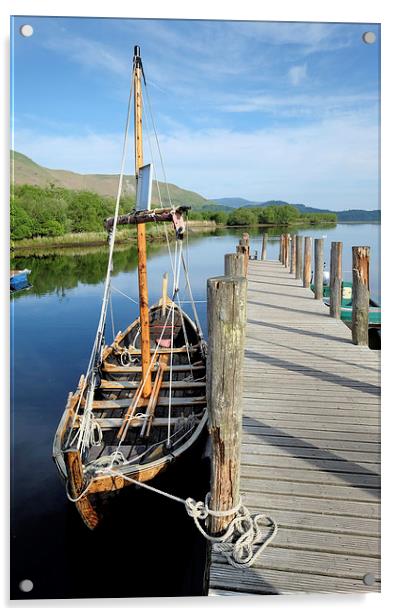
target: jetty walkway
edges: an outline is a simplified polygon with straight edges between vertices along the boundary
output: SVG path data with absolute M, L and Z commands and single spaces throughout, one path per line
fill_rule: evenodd
M 380 352 L 352 344 L 350 330 L 339 320 L 330 317 L 328 308 L 278 261 L 250 261 L 248 273 L 248 310 L 245 348 L 241 488 L 242 499 L 252 513 L 267 513 L 279 524 L 278 534 L 250 569 L 237 569 L 224 563 L 222 557 L 213 554 L 210 572 L 210 595 L 237 594 L 281 594 L 303 592 L 367 592 L 380 590 Z

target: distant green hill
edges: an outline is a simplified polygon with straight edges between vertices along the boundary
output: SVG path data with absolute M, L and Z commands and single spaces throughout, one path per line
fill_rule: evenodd
M 52 169 L 41 166 L 23 154 L 15 151 L 11 151 L 11 177 L 13 182 L 18 185 L 27 184 L 42 187 L 54 186 L 73 190 L 94 192 L 103 197 L 115 197 L 117 191 L 118 175 L 114 174 L 81 174 L 69 171 Z M 271 200 L 264 202 L 255 202 L 239 197 L 228 197 L 208 200 L 199 194 L 179 187 L 173 184 L 168 184 L 168 190 L 163 182 L 159 182 L 160 193 L 163 204 L 168 204 L 168 191 L 175 205 L 190 205 L 193 209 L 206 212 L 222 211 L 228 213 L 237 208 L 257 208 L 278 205 L 289 205 L 283 200 Z M 344 210 L 336 212 L 338 222 L 380 222 L 381 217 L 380 210 Z M 125 175 L 124 180 L 123 197 L 134 197 L 136 192 L 135 175 Z M 309 207 L 303 204 L 293 204 L 302 214 L 317 213 L 335 213 L 335 210 L 324 209 Z M 160 205 L 157 183 L 153 183 L 152 199 L 153 205 Z
M 212 201 L 224 207 L 228 206 L 227 210 L 238 208 L 257 208 L 273 206 L 277 206 L 294 205 L 302 214 L 319 213 L 336 213 L 338 222 L 352 222 L 356 221 L 363 222 L 381 222 L 381 214 L 380 210 L 361 210 L 363 209 L 336 211 L 337 210 L 324 209 L 307 206 L 303 204 L 291 204 L 282 200 L 270 200 L 263 202 L 252 202 L 243 198 L 235 197 L 230 198 L 223 198 L 213 199 Z
M 23 154 L 15 151 L 11 151 L 11 178 L 16 185 L 27 184 L 43 187 L 52 185 L 69 189 L 90 191 L 106 197 L 115 197 L 117 192 L 118 174 L 80 174 L 69 171 L 50 169 L 39 165 Z M 168 189 L 172 200 L 175 205 L 189 205 L 196 208 L 212 203 L 197 193 L 179 187 L 173 184 L 168 184 Z M 125 175 L 123 197 L 134 196 L 136 192 L 134 175 Z M 168 192 L 164 183 L 159 181 L 160 192 L 163 203 L 168 204 Z M 153 183 L 152 202 L 156 205 L 160 204 L 157 183 Z
M 250 201 L 246 199 L 237 197 L 230 197 L 225 198 L 212 199 L 213 203 L 230 208 L 238 208 L 246 206 L 251 206 L 260 205 L 261 202 Z
M 279 200 L 269 200 L 257 206 L 250 204 L 242 206 L 248 208 L 252 208 L 278 206 L 293 205 L 300 213 L 305 214 L 317 213 L 322 214 L 326 213 L 337 214 L 337 222 L 375 222 L 377 223 L 381 221 L 381 214 L 380 210 L 363 210 L 361 209 L 337 211 L 328 209 L 324 209 L 309 207 L 303 204 L 288 204 L 287 202 Z

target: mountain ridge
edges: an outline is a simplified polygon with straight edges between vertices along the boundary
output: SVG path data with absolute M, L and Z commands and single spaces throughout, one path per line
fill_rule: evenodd
M 51 169 L 40 165 L 22 153 L 11 150 L 11 177 L 16 184 L 32 184 L 42 187 L 52 185 L 74 190 L 85 190 L 94 192 L 107 197 L 116 197 L 119 174 L 82 174 L 60 169 Z M 163 182 L 158 182 L 160 190 L 161 200 L 158 196 L 157 183 L 153 183 L 152 202 L 159 206 L 161 201 L 168 204 L 168 190 L 174 205 L 182 205 L 187 203 L 195 207 L 199 207 L 208 203 L 206 199 L 197 193 L 179 187 L 174 184 L 168 184 L 168 188 Z M 135 180 L 135 175 L 124 175 L 124 186 L 122 196 L 129 197 L 134 197 L 136 193 Z
M 294 205 L 301 213 L 337 213 L 338 222 L 359 220 L 361 221 L 380 222 L 380 210 L 346 210 L 338 211 L 327 209 L 316 208 L 302 204 L 291 204 L 282 200 L 252 201 L 239 197 L 225 197 L 214 199 L 207 199 L 198 193 L 178 186 L 174 184 L 168 184 L 168 188 L 163 182 L 158 182 L 159 186 L 161 199 L 158 194 L 157 183 L 153 183 L 152 198 L 153 205 L 168 204 L 168 191 L 174 205 L 190 205 L 193 209 L 215 210 L 217 205 L 220 210 L 228 212 L 238 208 L 254 208 L 267 207 L 273 205 Z M 67 188 L 73 190 L 85 190 L 95 192 L 103 196 L 116 197 L 119 176 L 115 174 L 82 174 L 61 169 L 51 169 L 40 165 L 22 153 L 11 150 L 11 178 L 17 184 L 31 184 L 43 187 L 51 185 Z M 134 175 L 124 175 L 124 182 L 123 197 L 134 197 L 136 192 Z
M 250 202 L 242 198 L 221 198 L 212 200 L 219 205 L 224 204 L 224 208 L 228 202 L 228 209 L 249 208 L 257 208 L 275 206 L 293 205 L 301 214 L 320 213 L 328 213 L 337 214 L 337 218 L 338 222 L 350 221 L 351 222 L 357 221 L 364 222 L 380 222 L 381 216 L 380 209 L 369 210 L 355 209 L 343 210 L 339 211 L 328 209 L 311 207 L 304 204 L 289 203 L 282 200 L 270 200 L 263 202 Z

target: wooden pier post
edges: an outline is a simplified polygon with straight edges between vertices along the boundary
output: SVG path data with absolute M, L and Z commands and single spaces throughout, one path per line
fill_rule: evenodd
M 312 238 L 307 236 L 306 235 L 304 245 L 304 262 L 303 281 L 303 285 L 306 289 L 310 287 L 311 272 L 312 248 Z
M 296 264 L 296 236 L 294 233 L 291 238 L 291 247 L 290 268 L 290 272 L 291 274 L 295 274 Z
M 239 241 L 239 245 L 242 246 L 246 247 L 247 259 L 248 261 L 250 257 L 250 238 L 248 233 L 246 232 L 245 231 L 242 235 L 242 237 Z
M 239 244 L 236 248 L 236 249 L 237 254 L 241 254 L 243 255 L 244 265 L 244 275 L 246 276 L 248 271 L 249 253 L 249 249 L 247 245 L 246 244 L 242 244 L 240 243 L 244 240 L 240 240 Z
M 281 263 L 282 261 L 282 235 L 280 235 L 279 248 L 279 257 L 278 259 Z
M 211 483 L 211 495 L 210 508 L 219 511 L 228 511 L 239 504 L 240 464 L 242 421 L 243 366 L 245 336 L 247 280 L 242 277 L 218 277 L 207 280 L 208 357 L 207 362 L 207 405 L 209 417 L 209 430 L 212 442 Z M 213 533 L 221 533 L 235 516 L 211 518 L 209 530 Z
M 262 237 L 262 245 L 261 256 L 261 260 L 266 260 L 267 254 L 267 246 L 268 234 L 266 233 L 264 233 Z
M 320 238 L 315 238 L 314 249 L 315 256 L 314 279 L 314 289 L 315 299 L 323 299 L 324 258 L 324 239 Z
M 330 316 L 337 318 L 340 318 L 341 297 L 342 273 L 342 242 L 332 242 L 331 245 L 330 274 Z
M 303 241 L 303 237 L 298 235 L 296 237 L 296 246 L 295 269 L 295 278 L 298 279 L 302 279 L 303 271 L 302 255 Z
M 245 275 L 245 270 L 244 255 L 241 253 L 231 253 L 229 254 L 225 254 L 224 261 L 225 272 L 225 276 L 235 276 L 239 277 Z
M 286 234 L 282 234 L 281 237 L 282 238 L 281 243 L 282 251 L 281 255 L 282 257 L 281 261 L 284 266 L 285 266 L 286 260 Z
M 285 235 L 285 262 L 284 264 L 287 269 L 289 267 L 290 259 L 290 241 L 291 237 L 289 233 L 288 233 L 286 234 Z
M 355 345 L 368 345 L 368 331 L 369 309 L 369 267 L 370 247 L 366 246 L 353 246 L 352 251 L 352 340 Z

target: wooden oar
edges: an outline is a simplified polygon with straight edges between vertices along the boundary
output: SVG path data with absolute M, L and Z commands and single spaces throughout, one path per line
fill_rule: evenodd
M 123 424 L 119 430 L 117 436 L 120 440 L 124 439 L 127 431 L 130 420 L 134 415 L 137 409 L 148 405 L 152 399 L 152 395 L 148 398 L 143 398 L 142 393 L 143 385 L 142 387 L 142 380 L 140 384 L 134 395 L 126 413 Z M 158 356 L 154 356 L 153 363 L 154 364 Z
M 141 430 L 141 437 L 145 436 L 147 437 L 149 436 L 154 414 L 156 407 L 159 395 L 159 393 L 163 383 L 164 373 L 167 366 L 169 362 L 170 355 L 160 353 L 159 358 L 159 364 L 149 401 L 147 407 L 146 414 L 147 416 Z
M 131 419 L 136 413 L 137 409 L 148 404 L 148 399 L 142 398 L 142 389 L 141 383 L 134 395 L 129 405 L 127 410 L 122 424 L 117 434 L 117 438 L 121 440 L 124 439 L 126 431 L 128 430 L 128 426 Z
M 130 420 L 135 414 L 137 409 L 147 405 L 150 399 L 151 398 L 143 398 L 142 395 L 143 386 L 141 381 L 137 390 L 134 395 L 125 415 L 124 420 L 117 434 L 117 438 L 121 440 L 125 437 L 129 424 Z M 154 357 L 153 364 L 156 360 L 156 357 Z

